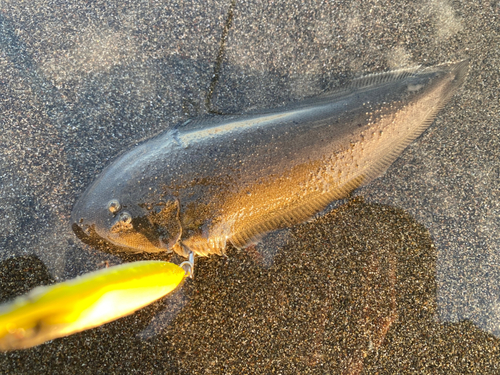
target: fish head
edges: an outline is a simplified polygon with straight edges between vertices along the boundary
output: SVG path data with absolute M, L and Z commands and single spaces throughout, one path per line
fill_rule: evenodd
M 140 252 L 148 252 L 152 253 L 170 251 L 177 246 L 181 236 L 182 230 L 179 218 L 179 202 L 176 197 L 159 192 L 158 184 L 155 179 L 156 171 L 150 170 L 138 162 L 144 153 L 144 147 L 141 146 L 125 154 L 105 169 L 97 179 L 82 195 L 74 205 L 71 217 L 72 228 L 79 239 L 94 246 L 99 247 L 99 240 L 104 240 L 108 243 L 118 247 L 117 251 Z
M 86 194 L 76 204 L 72 213 L 72 228 L 79 238 L 83 240 L 82 236 L 96 237 L 130 252 L 170 252 L 178 244 L 182 231 L 178 216 L 179 204 L 175 198 L 162 200 L 153 204 L 138 204 L 124 198 L 111 196 L 110 198 L 99 200 Z

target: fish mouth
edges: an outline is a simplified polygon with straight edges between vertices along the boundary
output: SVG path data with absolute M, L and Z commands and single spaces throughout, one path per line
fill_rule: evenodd
M 173 252 L 161 241 L 159 236 L 152 236 L 152 232 L 147 235 L 140 232 L 133 230 L 117 233 L 105 229 L 99 228 L 94 224 L 90 225 L 80 225 L 73 222 L 72 229 L 78 239 L 91 247 L 101 251 L 113 253 L 142 253 L 140 252 L 155 253 L 164 252 L 168 253 Z

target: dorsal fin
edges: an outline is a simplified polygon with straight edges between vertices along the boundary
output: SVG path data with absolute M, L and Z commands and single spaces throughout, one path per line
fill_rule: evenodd
M 316 103 L 320 100 L 333 100 L 336 96 L 343 95 L 350 91 L 364 87 L 392 82 L 413 75 L 422 69 L 420 65 L 415 67 L 405 68 L 383 72 L 370 74 L 355 78 L 348 84 L 322 93 L 296 102 L 293 101 L 282 106 L 269 108 L 252 110 L 242 113 L 229 114 L 221 115 L 207 114 L 181 122 L 175 125 L 172 129 L 184 132 L 189 132 L 212 127 L 226 122 L 232 119 L 262 115 L 266 115 L 270 113 L 274 113 L 278 110 L 286 110 L 297 107 L 300 103 L 300 107 Z
M 407 77 L 412 76 L 424 69 L 420 66 L 413 66 L 415 67 L 404 68 L 382 72 L 369 74 L 354 78 L 347 84 L 309 97 L 287 103 L 285 105 L 278 107 L 278 110 L 298 109 L 302 107 L 306 107 L 313 104 L 317 105 L 321 101 L 325 102 L 334 100 L 338 97 L 343 96 L 358 89 L 371 86 L 379 85 L 392 82 L 403 79 Z M 268 108 L 248 111 L 245 115 L 264 115 L 276 112 L 276 108 Z
M 374 73 L 366 75 L 353 79 L 351 83 L 346 86 L 349 88 L 358 88 L 387 83 L 403 79 L 409 76 L 413 76 L 422 69 L 420 65 L 415 67 L 403 68 L 397 69 L 384 72 Z

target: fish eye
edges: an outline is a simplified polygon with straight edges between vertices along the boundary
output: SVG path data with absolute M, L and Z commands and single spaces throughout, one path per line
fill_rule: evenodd
M 130 224 L 132 222 L 132 218 L 130 214 L 127 212 L 122 212 L 121 214 L 120 212 L 119 218 L 118 220 L 124 224 Z
M 114 214 L 118 212 L 120 210 L 121 206 L 118 200 L 117 199 L 113 199 L 108 202 L 107 207 L 110 212 Z

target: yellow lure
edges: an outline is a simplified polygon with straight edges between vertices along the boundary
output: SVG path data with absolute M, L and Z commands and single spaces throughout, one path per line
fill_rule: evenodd
M 59 284 L 37 287 L 27 294 L 0 306 L 0 350 L 6 351 L 31 347 L 52 339 L 62 337 L 104 324 L 130 314 L 173 291 L 182 281 L 186 274 L 185 270 L 172 263 L 160 261 L 141 261 L 116 266 L 93 272 Z

